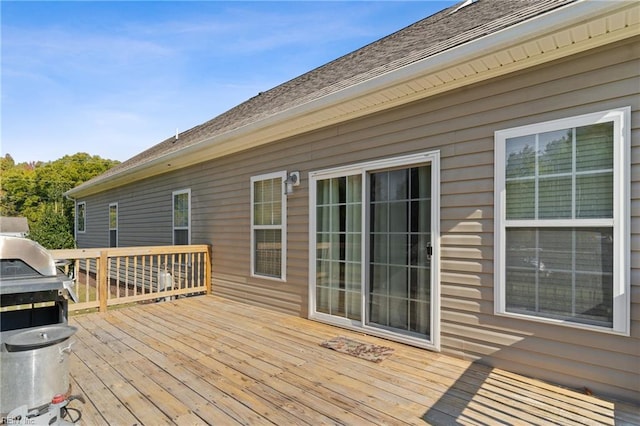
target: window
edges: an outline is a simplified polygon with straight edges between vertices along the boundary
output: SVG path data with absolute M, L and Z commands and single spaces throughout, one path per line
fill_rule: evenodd
M 286 178 L 286 171 L 251 177 L 251 202 L 252 206 L 251 215 L 251 275 L 280 279 L 284 281 L 286 277 L 286 200 L 283 183 Z
M 109 247 L 118 247 L 118 203 L 113 203 L 109 205 Z
M 86 202 L 81 202 L 77 204 L 76 217 L 76 227 L 77 233 L 84 233 L 86 230 Z
M 629 329 L 628 246 L 628 186 L 629 178 L 628 157 L 630 108 L 607 111 L 496 132 L 496 265 L 497 313 L 627 334 Z
M 190 206 L 190 189 L 184 189 L 186 190 L 173 191 L 173 245 L 190 245 L 190 221 L 191 217 Z

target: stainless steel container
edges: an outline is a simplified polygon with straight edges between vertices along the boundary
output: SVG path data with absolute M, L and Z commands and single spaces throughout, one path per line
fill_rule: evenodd
M 70 390 L 69 381 L 69 356 L 73 342 L 72 336 L 76 331 L 75 327 L 64 325 L 54 325 L 18 331 L 6 336 L 3 349 L 0 353 L 0 412 L 4 415 L 15 408 L 25 405 L 30 409 L 38 408 L 49 404 L 54 396 L 58 394 L 68 394 Z M 38 337 L 43 334 L 49 337 Z

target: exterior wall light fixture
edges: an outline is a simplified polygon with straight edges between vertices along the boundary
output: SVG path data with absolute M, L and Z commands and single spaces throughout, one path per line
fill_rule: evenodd
M 299 186 L 300 182 L 300 173 L 299 171 L 295 171 L 288 174 L 286 179 L 283 181 L 284 187 L 284 194 L 287 195 L 293 193 L 293 187 L 295 186 Z

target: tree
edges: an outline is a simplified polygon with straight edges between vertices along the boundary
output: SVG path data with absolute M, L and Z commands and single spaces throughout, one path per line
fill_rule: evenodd
M 40 201 L 35 189 L 35 176 L 34 171 L 23 164 L 19 164 L 6 169 L 4 167 L 5 163 L 3 162 L 1 181 L 0 202 L 0 211 L 3 216 L 26 216 L 27 218 L 36 219 L 33 215 Z
M 15 162 L 11 155 L 6 153 L 5 157 L 1 158 L 0 159 L 0 170 L 4 171 L 9 169 L 15 167 Z
M 46 205 L 44 209 L 44 213 L 40 219 L 33 225 L 28 235 L 29 238 L 37 242 L 47 249 L 60 249 L 75 248 L 75 243 L 73 233 L 69 226 L 68 220 L 62 211 L 56 211 L 52 205 Z
M 72 154 L 51 162 L 35 162 L 15 164 L 13 159 L 8 153 L 4 158 L 0 158 L 0 213 L 4 216 L 27 216 L 31 230 L 31 239 L 36 239 L 48 248 L 61 248 L 68 246 L 68 234 L 73 242 L 74 202 L 64 197 L 65 192 L 82 183 L 104 172 L 120 162 L 82 153 Z

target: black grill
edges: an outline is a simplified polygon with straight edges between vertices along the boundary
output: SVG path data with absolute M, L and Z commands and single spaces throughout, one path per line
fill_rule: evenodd
M 47 325 L 67 323 L 68 311 L 68 289 L 71 283 L 70 279 L 57 271 L 54 260 L 50 254 L 36 243 L 28 239 L 11 237 L 0 237 L 0 320 L 0 342 L 4 341 L 4 332 Z

